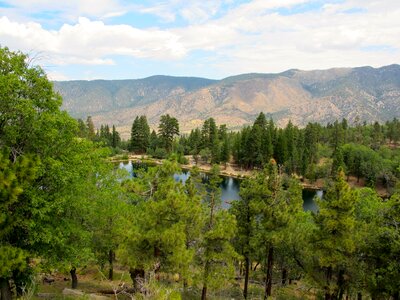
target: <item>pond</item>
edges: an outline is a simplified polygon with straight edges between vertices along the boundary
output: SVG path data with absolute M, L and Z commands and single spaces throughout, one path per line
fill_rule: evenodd
M 230 205 L 229 203 L 234 200 L 240 200 L 239 192 L 240 190 L 240 184 L 241 180 L 233 177 L 225 176 L 221 176 L 222 180 L 220 187 L 221 187 L 221 198 L 224 208 L 228 208 Z M 317 196 L 321 198 L 323 194 L 323 190 L 313 190 L 303 189 L 302 195 L 303 199 L 303 209 L 306 211 L 317 211 L 317 206 L 314 200 L 314 197 Z M 140 166 L 130 162 L 123 162 L 119 163 L 119 168 L 127 170 L 134 177 L 134 169 Z M 182 173 L 173 174 L 176 181 L 181 181 L 184 183 L 188 179 L 190 175 L 190 171 L 183 170 Z

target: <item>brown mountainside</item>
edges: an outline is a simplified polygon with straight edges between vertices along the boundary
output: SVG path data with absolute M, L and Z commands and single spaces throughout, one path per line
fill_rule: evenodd
M 115 124 L 125 137 L 129 136 L 130 127 L 136 115 L 146 115 L 151 125 L 155 128 L 161 115 L 167 113 L 178 118 L 182 131 L 187 131 L 200 125 L 206 118 L 214 117 L 218 123 L 226 123 L 230 128 L 235 129 L 252 122 L 257 114 L 262 111 L 275 120 L 280 125 L 285 125 L 289 119 L 296 124 L 303 125 L 310 121 L 325 123 L 344 118 L 353 121 L 357 118 L 361 121 L 383 121 L 400 116 L 400 65 L 392 65 L 379 68 L 365 67 L 309 71 L 291 70 L 277 74 L 245 74 L 226 78 L 218 81 L 200 78 L 188 77 L 154 76 L 137 80 L 107 80 L 54 82 L 55 88 L 64 98 L 63 107 L 74 116 L 84 118 L 91 114 L 96 125 L 103 124 Z

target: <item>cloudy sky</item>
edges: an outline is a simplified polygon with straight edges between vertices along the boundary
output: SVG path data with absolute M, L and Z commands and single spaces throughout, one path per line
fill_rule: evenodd
M 42 65 L 52 79 L 58 80 L 81 79 L 109 79 L 140 78 L 157 74 L 206 77 L 218 79 L 235 74 L 253 72 L 280 72 L 291 68 L 306 69 L 323 69 L 333 67 L 348 67 L 368 65 L 377 67 L 400 62 L 400 0 L 334 0 L 330 1 L 310 0 L 166 0 L 162 1 L 108 0 L 0 0 L 0 45 L 30 53 L 38 64 Z

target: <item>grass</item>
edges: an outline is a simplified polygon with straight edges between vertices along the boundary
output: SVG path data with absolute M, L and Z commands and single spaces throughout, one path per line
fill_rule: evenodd
M 132 285 L 129 273 L 125 268 L 114 268 L 114 281 L 109 281 L 106 276 L 107 272 L 101 272 L 97 267 L 93 266 L 78 271 L 78 289 L 86 294 L 81 297 L 67 296 L 62 293 L 65 288 L 71 288 L 71 280 L 65 281 L 64 278 L 69 278 L 68 274 L 54 274 L 55 283 L 47 284 L 37 280 L 35 295 L 32 297 L 24 297 L 28 299 L 89 299 L 89 294 L 97 294 L 101 290 L 114 290 L 124 284 L 129 287 Z M 145 296 L 141 294 L 134 295 L 120 294 L 116 297 L 119 299 L 134 299 L 175 300 L 198 300 L 201 296 L 201 291 L 200 287 L 194 288 L 183 289 L 182 283 L 167 279 L 159 281 L 153 279 L 148 283 L 146 288 L 150 291 L 149 295 Z M 273 297 L 270 299 L 283 300 L 308 299 L 315 299 L 315 295 L 306 289 L 300 281 L 295 284 L 289 285 L 284 287 L 276 285 L 273 286 Z M 209 291 L 208 300 L 243 300 L 242 287 L 238 284 L 234 284 L 226 287 L 217 292 Z M 264 288 L 261 284 L 250 283 L 248 293 L 248 300 L 263 299 L 264 293 Z M 115 297 L 111 294 L 106 296 L 113 298 Z M 37 295 L 43 294 L 41 298 Z M 47 294 L 48 297 L 42 297 Z

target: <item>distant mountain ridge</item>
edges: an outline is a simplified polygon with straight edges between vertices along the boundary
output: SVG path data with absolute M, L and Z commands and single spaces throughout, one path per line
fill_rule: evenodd
M 263 111 L 283 126 L 290 120 L 300 126 L 310 121 L 323 123 L 332 122 L 337 119 L 346 118 L 351 122 L 357 119 L 368 122 L 383 121 L 400 116 L 400 65 L 390 65 L 379 68 L 366 67 L 305 71 L 294 69 L 274 74 L 252 73 L 233 76 L 220 80 L 192 77 L 154 76 L 142 79 L 128 80 L 59 81 L 54 82 L 54 86 L 64 99 L 63 108 L 75 117 L 85 118 L 91 114 L 96 125 L 103 124 L 115 124 L 127 138 L 130 127 L 136 115 L 146 114 L 152 127 L 156 127 L 161 115 L 167 113 L 178 118 L 182 131 L 187 131 L 200 125 L 206 118 L 214 117 L 218 123 L 225 123 L 230 128 L 235 129 L 252 122 L 259 112 Z

